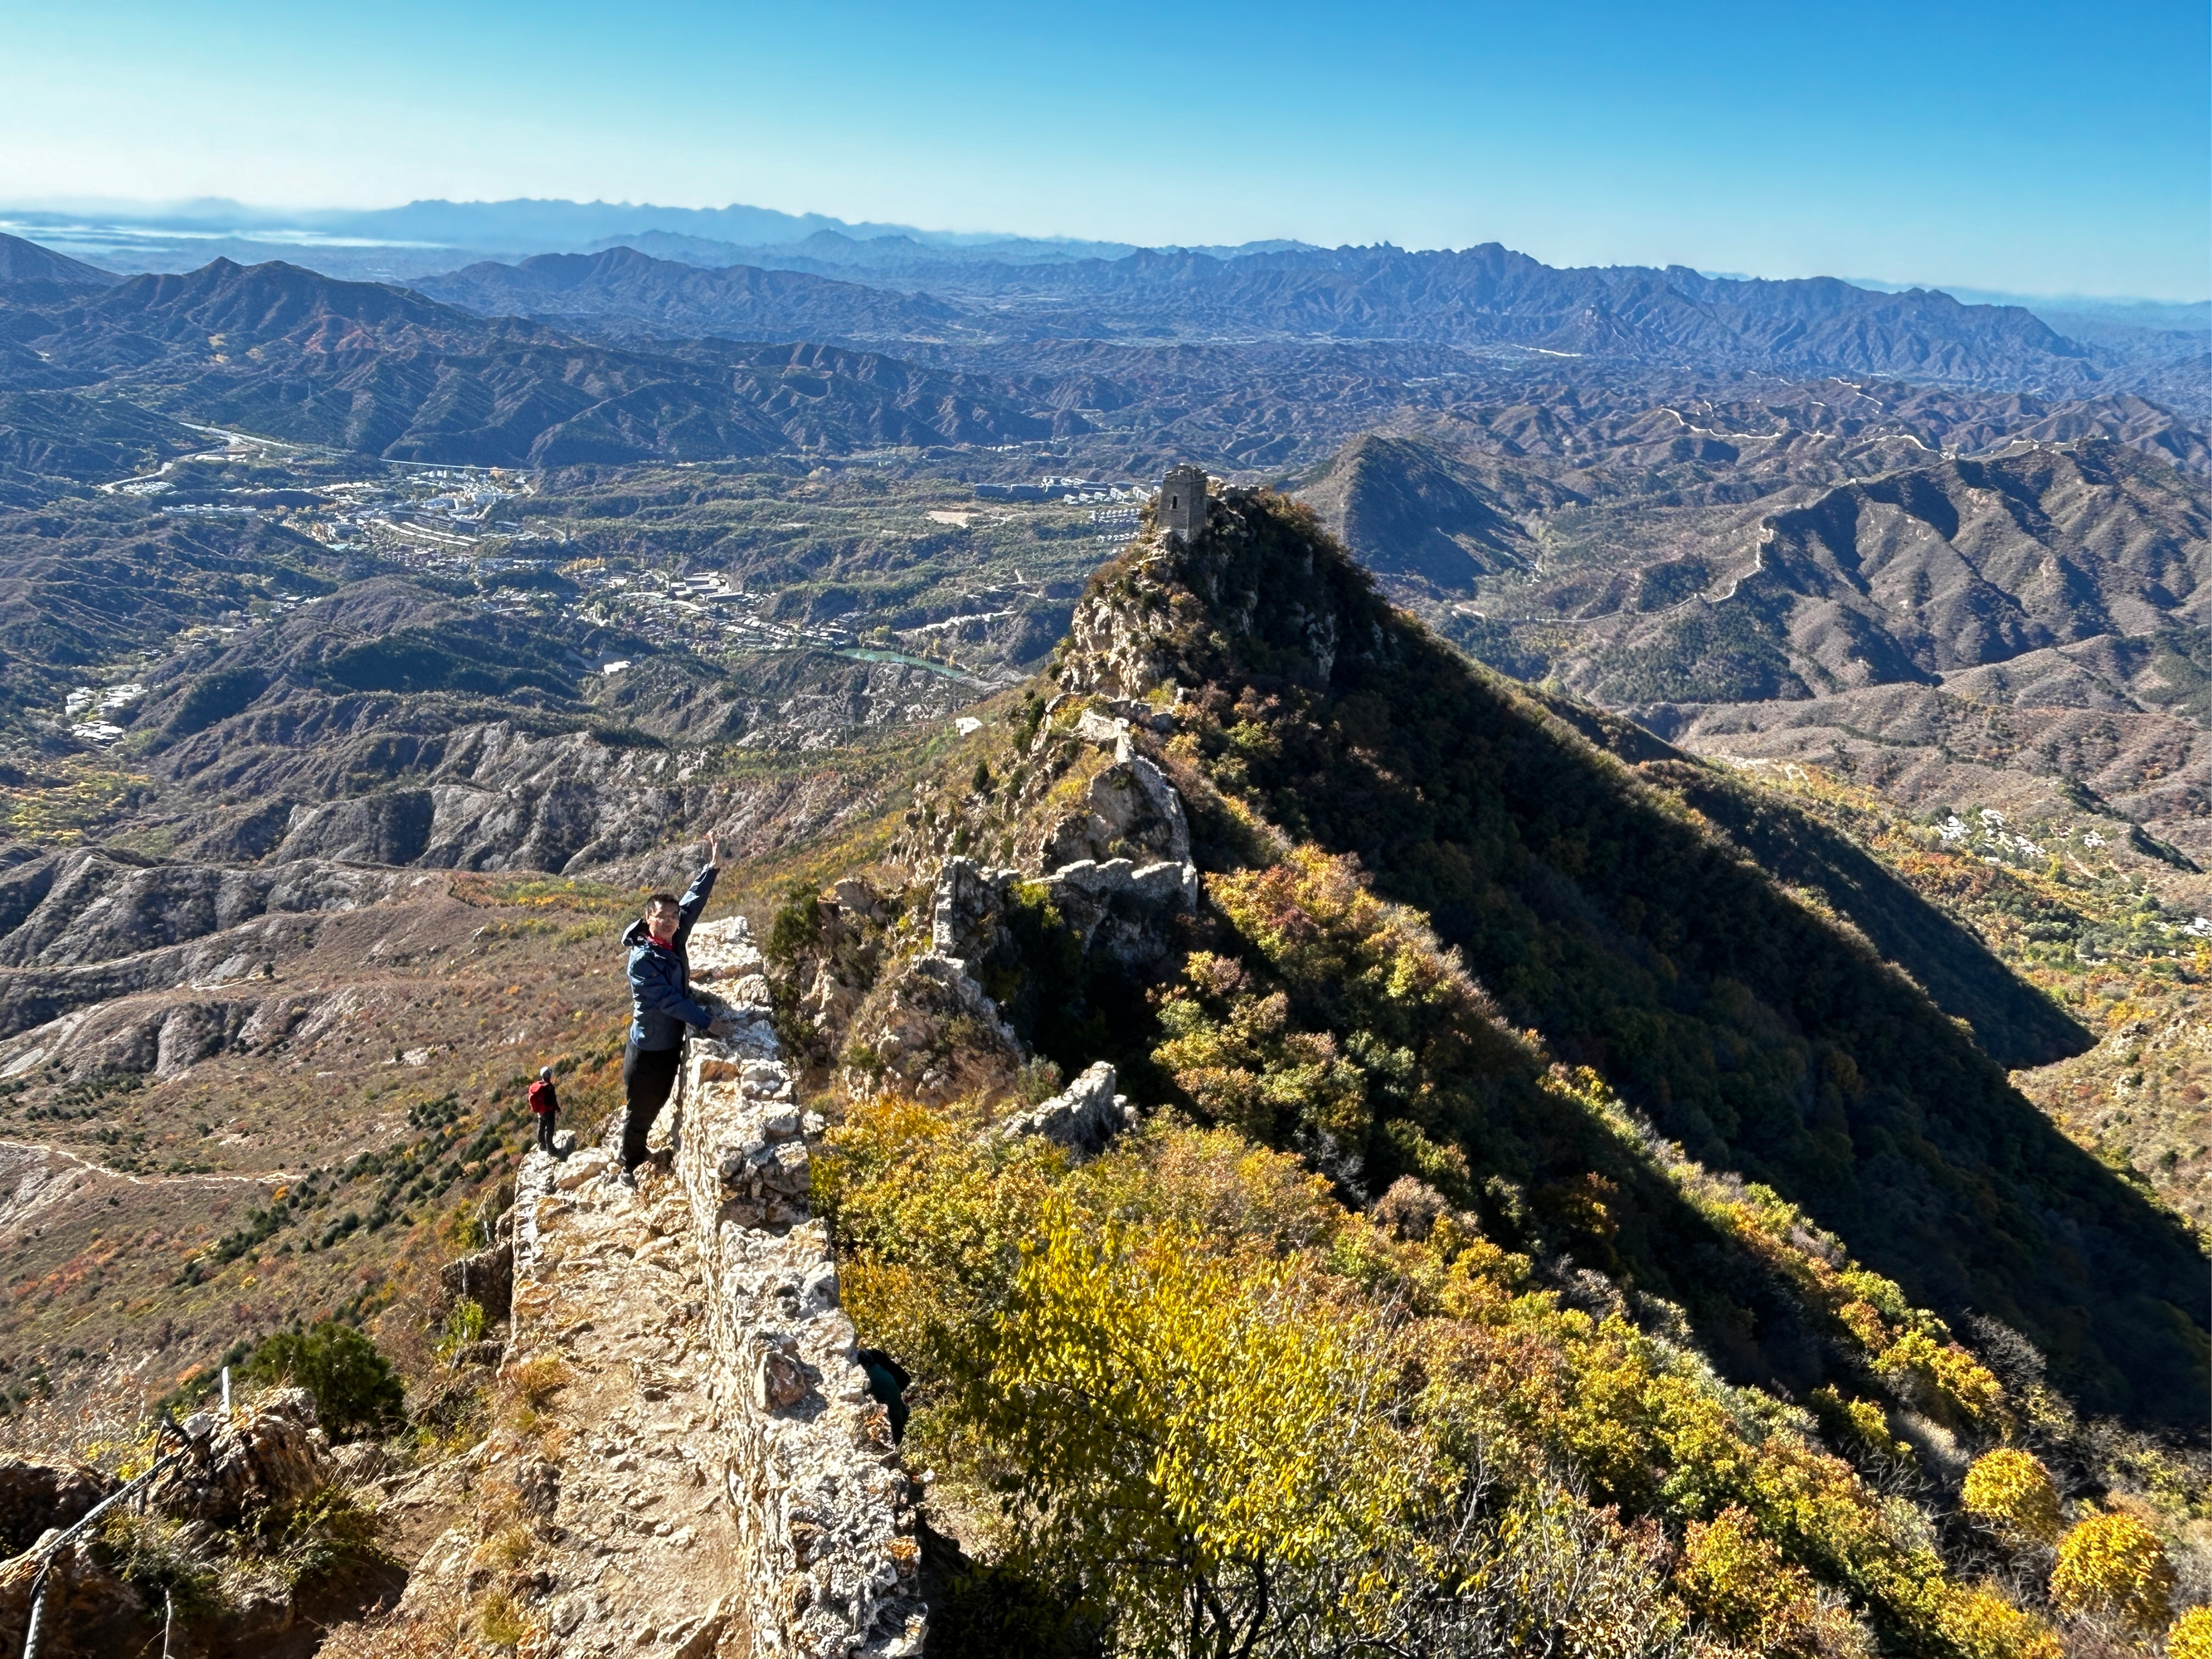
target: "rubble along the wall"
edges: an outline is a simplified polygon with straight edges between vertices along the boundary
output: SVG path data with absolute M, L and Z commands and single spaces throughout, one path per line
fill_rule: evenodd
M 892 1445 L 886 1410 L 870 1395 L 850 1323 L 842 1311 L 826 1228 L 810 1216 L 808 1135 L 821 1125 L 804 1123 L 773 1029 L 762 958 L 739 917 L 700 926 L 688 945 L 696 994 L 723 1012 L 716 1037 L 690 1039 L 680 1087 L 681 1127 L 675 1172 L 690 1200 L 707 1286 L 718 1430 L 725 1439 L 726 1482 L 745 1544 L 758 1651 L 812 1659 L 920 1654 L 927 1614 L 918 1593 L 915 1498 Z

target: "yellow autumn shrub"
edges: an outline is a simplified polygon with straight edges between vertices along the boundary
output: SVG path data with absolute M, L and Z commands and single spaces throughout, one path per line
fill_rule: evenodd
M 2064 1648 L 2044 1621 L 2014 1607 L 1989 1590 L 1947 1584 L 1932 1587 L 1933 1625 L 1951 1649 L 1966 1659 L 2063 1659 Z
M 2057 1538 L 2061 1525 L 2058 1496 L 2047 1470 L 2033 1455 L 2018 1449 L 2001 1449 L 1984 1455 L 1971 1467 L 1962 1486 L 1961 1504 L 1968 1512 L 1981 1516 L 2018 1541 L 2047 1543 Z
M 1877 1374 L 1887 1376 L 1911 1375 L 1928 1387 L 1938 1399 L 1974 1421 L 1993 1420 L 2003 1402 L 2003 1391 L 1996 1378 L 1957 1344 L 1940 1340 L 1923 1328 L 1905 1332 L 1880 1353 L 1874 1364 Z
M 1808 1401 L 1830 1439 L 1855 1449 L 1862 1458 L 1893 1468 L 1911 1469 L 1916 1462 L 1911 1445 L 1890 1432 L 1887 1415 L 1877 1402 L 1848 1396 L 1832 1385 L 1825 1385 L 1813 1391 Z
M 2212 1659 L 2212 1607 L 2199 1605 L 2183 1611 L 2167 1632 L 2166 1645 L 2166 1659 Z
M 2165 1625 L 2176 1575 L 2160 1540 L 2150 1528 L 2130 1514 L 2117 1511 L 2089 1516 L 2069 1530 L 2057 1546 L 2057 1561 L 2049 1582 L 2052 1603 L 2065 1613 L 2103 1616 L 2136 1632 L 2154 1632 Z
M 1690 1523 L 1674 1581 L 1690 1607 L 1740 1647 L 1761 1655 L 1808 1655 L 1815 1652 L 1821 1620 L 1814 1582 L 1803 1570 L 1786 1562 L 1775 1545 L 1760 1533 L 1749 1512 L 1732 1504 L 1709 1522 Z
M 1346 1634 L 1382 1622 L 1419 1548 L 1411 1520 L 1421 1508 L 1431 1459 L 1399 1414 L 1383 1328 L 1374 1313 L 1279 1261 L 1224 1261 L 1185 1230 L 1094 1226 L 1055 1201 L 1024 1255 L 1010 1303 L 994 1323 L 990 1367 L 976 1385 L 978 1421 L 1024 1473 L 1021 1545 L 1042 1559 L 1120 1564 L 1115 1613 L 1139 1651 L 1154 1638 L 1182 1645 L 1194 1620 L 1224 1640 L 1307 1607 Z M 1324 1580 L 1334 1588 L 1325 1601 L 1302 1596 L 1299 1586 Z

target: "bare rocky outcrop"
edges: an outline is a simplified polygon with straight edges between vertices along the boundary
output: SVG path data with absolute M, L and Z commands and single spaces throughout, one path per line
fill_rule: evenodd
M 901 1078 L 918 1098 L 947 1099 L 978 1071 L 1011 1073 L 1022 1060 L 1020 1043 L 994 1001 L 973 975 L 964 958 L 932 951 L 910 959 L 893 969 L 859 1008 L 851 1027 L 848 1056 L 861 1068 Z M 872 1091 L 873 1083 L 857 1078 L 850 1064 L 847 1073 L 863 1092 Z M 951 1070 L 956 1045 L 959 1050 L 959 1071 Z
M 1158 862 L 1139 866 L 1123 858 L 1102 863 L 1081 860 L 1054 871 L 1042 881 L 1055 909 L 1085 952 L 1103 954 L 1128 970 L 1142 971 L 1162 961 L 1175 947 L 1172 919 L 1196 910 L 1200 892 L 1196 866 L 1187 860 Z
M 1026 1057 L 987 988 L 1000 973 L 1021 971 L 1020 950 L 1009 930 L 1014 907 L 1045 908 L 1079 948 L 1141 975 L 1168 959 L 1178 946 L 1178 921 L 1198 909 L 1200 887 L 1182 799 L 1161 766 L 1138 747 L 1134 733 L 1175 722 L 1170 711 L 1131 700 L 1085 701 L 1066 714 L 1060 699 L 1041 724 L 1030 751 L 1041 763 L 1006 807 L 1016 826 L 1000 843 L 1013 851 L 1018 868 L 993 868 L 954 849 L 966 844 L 964 808 L 933 805 L 924 791 L 893 854 L 932 885 L 928 951 L 890 967 L 854 1012 L 848 1030 L 859 1068 L 847 1080 L 866 1091 L 883 1075 L 896 1075 L 920 1099 L 933 1100 L 1009 1079 Z
M 931 891 L 931 939 L 927 950 L 890 967 L 846 1028 L 859 1069 L 848 1066 L 848 1083 L 860 1092 L 873 1092 L 883 1076 L 895 1076 L 920 1099 L 935 1100 L 1012 1076 L 1027 1057 L 1021 1043 L 983 982 L 996 972 L 1019 971 L 1020 949 L 1009 928 L 1009 911 L 1020 902 L 1046 906 L 1082 951 L 1103 955 L 1131 972 L 1147 973 L 1177 947 L 1176 923 L 1198 906 L 1199 872 L 1188 860 L 1136 865 L 1127 858 L 1075 860 L 1038 878 L 956 856 L 941 863 Z
M 1115 1093 L 1116 1073 L 1112 1064 L 1100 1060 L 1087 1067 L 1063 1092 L 1010 1118 L 999 1127 L 999 1133 L 1008 1139 L 1030 1135 L 1042 1138 L 1078 1154 L 1092 1155 L 1103 1151 L 1114 1138 L 1135 1122 L 1135 1116 L 1126 1096 Z
M 116 1480 L 98 1469 L 82 1464 L 48 1464 L 0 1453 L 0 1560 L 29 1548 L 48 1528 L 66 1529 L 116 1488 Z
M 239 1553 L 233 1531 L 270 1514 L 283 1516 L 342 1478 L 306 1390 L 282 1388 L 252 1398 L 228 1420 L 210 1412 L 193 1415 L 162 1449 L 176 1459 L 125 1506 L 207 1571 L 222 1575 L 216 1605 L 180 1607 L 173 1636 L 178 1652 L 259 1656 L 261 1659 L 307 1659 L 332 1621 L 358 1616 L 396 1590 L 397 1569 L 372 1559 L 356 1560 L 293 1581 Z M 0 1564 L 0 1654 L 21 1651 L 41 1567 L 46 1571 L 40 1652 L 54 1659 L 98 1659 L 161 1649 L 165 1608 L 159 1588 L 120 1576 L 111 1542 L 88 1536 L 68 1543 L 49 1530 L 33 1547 Z M 49 1527 L 64 1527 L 82 1518 L 118 1483 L 81 1468 L 48 1471 L 11 1459 L 0 1462 L 0 1475 L 21 1496 L 47 1502 Z
M 956 856 L 940 867 L 929 899 L 930 940 L 927 949 L 895 963 L 855 1005 L 848 1024 L 820 1026 L 827 1034 L 842 1030 L 852 1079 L 862 1089 L 873 1085 L 865 1073 L 896 1076 L 924 1099 L 945 1095 L 976 1067 L 1011 1070 L 1020 1063 L 1020 1044 L 996 1004 L 974 975 L 974 963 L 1000 948 L 1005 939 L 1004 917 L 1008 884 L 1019 878 L 1017 872 L 988 870 L 970 859 Z M 950 1035 L 956 1028 L 963 1035 L 964 1069 L 959 1079 L 942 1064 L 954 1047 Z
M 148 1643 L 149 1610 L 135 1589 L 103 1562 L 88 1542 L 80 1540 L 53 1549 L 44 1558 L 26 1554 L 0 1564 L 0 1653 L 19 1655 L 25 1650 L 33 1593 L 43 1563 L 47 1571 L 41 1625 L 40 1654 L 52 1659 L 97 1659 L 136 1652 Z
M 1121 856 L 1141 861 L 1188 861 L 1190 839 L 1180 799 L 1158 763 L 1134 749 L 1127 720 L 1103 720 L 1086 709 L 1073 731 L 1078 739 L 1100 744 L 1111 752 L 1103 763 L 1075 762 L 1076 777 L 1087 769 L 1090 775 L 1073 799 L 1043 817 L 1032 833 L 1017 843 L 1017 861 L 1030 870 L 1047 871 L 1084 860 L 1103 862 Z
M 295 1504 L 330 1483 L 336 1472 L 327 1439 L 319 1425 L 313 1398 L 302 1389 L 279 1389 L 263 1395 L 227 1421 L 208 1414 L 186 1419 L 186 1457 L 155 1480 L 149 1493 L 149 1505 L 179 1518 L 224 1526 L 235 1525 L 250 1508 Z
M 930 950 L 937 955 L 974 960 L 997 948 L 1003 938 L 1002 914 L 1008 884 L 1021 878 L 1018 871 L 990 871 L 973 859 L 957 856 L 946 860 L 937 876 L 932 897 Z
M 888 931 L 898 911 L 897 902 L 863 878 L 842 878 L 815 900 L 815 937 L 799 959 L 795 983 L 797 1009 L 811 1030 L 825 1034 L 844 1029 L 881 971 Z M 764 1000 L 765 981 L 744 989 L 740 1000 Z
M 1165 659 L 1155 642 L 1164 592 L 1158 580 L 1146 580 L 1154 561 L 1165 562 L 1170 556 L 1164 551 L 1133 563 L 1126 579 L 1115 583 L 1093 583 L 1076 605 L 1070 622 L 1071 648 L 1065 652 L 1060 683 L 1067 691 L 1080 694 L 1115 694 L 1140 697 L 1163 680 Z
M 511 1302 L 514 1279 L 514 1243 L 511 1237 L 485 1249 L 445 1264 L 440 1270 L 440 1288 L 447 1299 L 455 1300 L 465 1297 L 480 1304 L 493 1321 L 506 1319 Z

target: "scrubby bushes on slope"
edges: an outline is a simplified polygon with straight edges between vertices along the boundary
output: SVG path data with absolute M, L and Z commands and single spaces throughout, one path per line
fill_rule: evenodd
M 1948 1656 L 2057 1655 L 2046 1629 L 1998 1597 L 1949 1578 L 1909 1507 L 1899 1512 L 1820 1443 L 1814 1419 L 1758 1391 L 1729 1387 L 1680 1340 L 1640 1329 L 1621 1311 L 1577 1307 L 1534 1278 L 1530 1261 L 1481 1237 L 1474 1216 L 1444 1208 L 1419 1240 L 1345 1210 L 1295 1157 L 1257 1147 L 1233 1130 L 1160 1126 L 1080 1168 L 1043 1145 L 978 1139 L 982 1108 L 935 1112 L 893 1097 L 854 1109 L 819 1168 L 817 1194 L 844 1243 L 844 1296 L 866 1338 L 908 1356 L 922 1383 L 908 1452 L 994 1510 L 1001 1567 L 1066 1595 L 1121 1652 L 1327 1653 L 1391 1640 L 1419 1651 L 1647 1653 L 1727 1640 L 1754 1653 L 1854 1652 L 1853 1605 L 1896 1650 Z
M 314 1400 L 318 1421 L 334 1441 L 391 1431 L 404 1419 L 404 1386 L 396 1370 L 367 1335 L 350 1326 L 326 1321 L 306 1331 L 281 1331 L 262 1340 L 244 1369 L 247 1379 L 273 1385 L 291 1385 L 305 1389 Z
M 1037 1652 L 1718 1652 L 2057 1656 L 2062 1631 L 2148 1630 L 2212 1586 L 2157 1577 L 2169 1540 L 2212 1505 L 2199 1454 L 2076 1416 L 2081 1400 L 2177 1413 L 2203 1334 L 2181 1306 L 2199 1267 L 2179 1235 L 2049 1132 L 1960 1030 L 1833 919 L 1784 895 L 1696 806 L 1670 751 L 1564 708 L 1646 765 L 1640 776 L 1544 708 L 1480 678 L 1384 609 L 1295 512 L 1248 497 L 1191 551 L 1142 555 L 1100 575 L 1060 667 L 1078 694 L 984 734 L 918 797 L 894 852 L 919 878 L 903 895 L 809 899 L 770 953 L 817 1016 L 819 1103 L 841 1121 L 814 1167 L 862 1340 L 898 1353 L 916 1378 L 909 1454 L 981 1518 L 970 1541 L 990 1563 L 943 1612 L 942 1631 L 1024 1631 Z M 1043 883 L 999 878 L 990 917 L 931 881 L 951 854 L 1047 866 L 1108 766 L 1096 714 L 1119 710 L 1180 788 L 1204 900 L 1154 927 L 1147 956 L 1088 951 Z M 890 1068 L 842 1035 L 912 992 L 935 911 L 1020 1052 L 963 1065 L 973 1010 L 914 1029 L 927 1060 Z M 1067 1077 L 1103 1057 L 1149 1121 L 1089 1163 L 998 1130 L 1040 1066 Z M 2082 1546 L 2081 1583 L 2054 1579 L 2053 1543 L 2119 1511 L 2137 1516 L 2159 1553 Z M 842 970 L 820 918 L 868 914 L 867 973 L 825 999 Z M 2023 1485 L 2020 1457 L 2050 1477 L 2051 1514 Z
M 1097 590 L 1146 622 L 1153 666 L 1196 706 L 1168 747 L 1194 781 L 1193 835 L 1223 853 L 1230 835 L 1208 824 L 1207 796 L 1330 854 L 1356 854 L 1382 896 L 1418 908 L 1517 1025 L 1536 1028 L 1561 1059 L 1588 1065 L 1702 1162 L 1763 1181 L 1791 1198 L 1921 1302 L 1958 1319 L 1972 1310 L 2024 1330 L 2049 1354 L 2055 1373 L 2092 1408 L 2189 1424 L 2200 1420 L 2209 1375 L 2202 1261 L 2186 1232 L 2056 1133 L 1962 1030 L 1857 938 L 1783 891 L 1695 802 L 1735 787 L 1666 754 L 1631 767 L 1595 746 L 1545 707 L 1472 668 L 1382 601 L 1300 508 L 1249 495 L 1194 548 L 1102 572 Z M 1881 896 L 1890 917 L 1927 915 L 1933 932 L 1957 933 L 1898 884 Z M 1651 754 L 1650 738 L 1623 735 L 1626 753 Z M 1787 838 L 1770 808 L 1761 839 Z M 1799 851 L 1814 859 L 1825 836 L 1808 833 Z

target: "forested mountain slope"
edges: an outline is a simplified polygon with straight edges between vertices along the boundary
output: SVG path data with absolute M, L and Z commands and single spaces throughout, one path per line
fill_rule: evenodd
M 794 890 L 767 939 L 783 1030 L 831 1127 L 815 1174 L 860 1334 L 915 1371 L 913 1444 L 947 1482 L 945 1510 L 994 1566 L 957 1591 L 939 1630 L 1060 1606 L 1082 1629 L 1139 1634 L 1183 1606 L 1278 1654 L 1387 1632 L 1423 1651 L 1517 1651 L 1532 1628 L 1603 1651 L 1670 1651 L 1690 1621 L 1747 1651 L 2056 1655 L 2044 1618 L 2073 1616 L 2013 1545 L 1978 1557 L 1978 1476 L 2060 1468 L 2069 1516 L 2094 1492 L 2182 1525 L 2165 1499 L 2082 1438 L 2075 1412 L 2191 1431 L 2208 1374 L 2202 1261 L 2189 1230 L 2058 1134 L 2009 1085 L 1997 1060 L 2079 1052 L 2079 1028 L 1846 839 L 1620 721 L 1492 678 L 1388 604 L 1308 513 L 1265 492 L 1231 490 L 1193 538 L 1146 538 L 1093 579 L 1046 682 L 990 706 L 996 716 L 921 790 L 887 855 Z M 1561 1540 L 1592 1576 L 1568 1589 L 1524 1550 L 1529 1528 Z M 1972 1592 L 1946 1576 L 1992 1559 L 2002 1573 Z M 1723 1547 L 1764 1566 L 1730 1578 L 1712 1564 Z
M 1381 894 L 1421 909 L 1516 1024 L 1534 1026 L 1564 1060 L 1591 1066 L 1695 1156 L 1775 1186 L 1923 1300 L 1954 1315 L 1990 1313 L 2029 1332 L 2102 1407 L 2188 1413 L 2202 1348 L 2201 1269 L 2189 1241 L 2046 1126 L 1922 992 L 1784 891 L 1758 868 L 1781 850 L 1817 860 L 1815 834 L 1756 817 L 1729 785 L 1626 728 L 1574 718 L 1601 740 L 1594 748 L 1551 710 L 1484 677 L 1391 611 L 1310 523 L 1257 497 L 1199 552 L 1101 577 L 1127 593 L 1131 643 L 1199 702 L 1214 729 L 1210 777 L 1293 840 L 1358 858 Z M 2063 1023 L 2045 1009 L 1992 1047 L 2064 1051 Z M 2197 1336 L 2176 1345 L 2172 1310 L 2185 1308 Z

